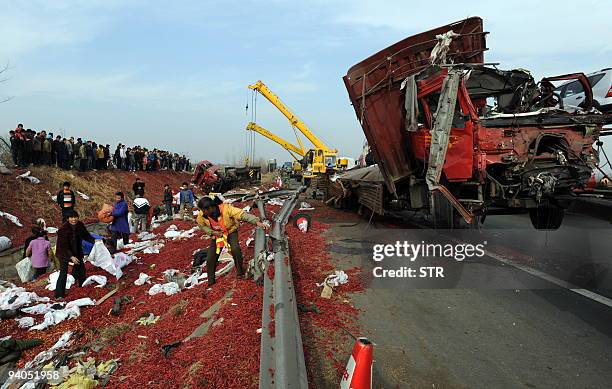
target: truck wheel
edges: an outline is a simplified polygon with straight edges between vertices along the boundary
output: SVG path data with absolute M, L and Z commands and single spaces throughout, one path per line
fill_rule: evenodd
M 552 206 L 541 206 L 529 210 L 530 217 L 533 227 L 539 230 L 554 230 L 558 229 L 561 225 L 564 217 L 565 211 L 563 208 Z
M 439 229 L 452 229 L 455 225 L 455 211 L 453 206 L 448 200 L 441 192 L 437 191 L 433 191 L 431 198 L 432 202 L 431 207 L 431 211 L 433 219 L 434 228 Z

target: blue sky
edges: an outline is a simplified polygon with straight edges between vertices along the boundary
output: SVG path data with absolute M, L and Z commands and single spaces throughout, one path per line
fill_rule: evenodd
M 19 122 L 36 129 L 51 129 L 113 145 L 119 142 L 164 148 L 188 154 L 195 160 L 207 159 L 219 162 L 240 161 L 245 151 L 245 126 L 251 116 L 245 114 L 249 83 L 262 79 L 331 146 L 338 148 L 341 155 L 358 156 L 364 137 L 350 104 L 341 78 L 350 66 L 379 50 L 407 36 L 469 16 L 483 16 L 490 50 L 485 57 L 488 62 L 501 62 L 501 68 L 523 67 L 532 71 L 535 77 L 578 71 L 590 72 L 612 65 L 611 2 L 606 0 L 514 2 L 440 1 L 434 2 L 394 1 L 175 1 L 23 1 L 4 1 L 0 18 L 0 63 L 9 61 L 8 80 L 0 84 L 0 97 L 11 96 L 12 100 L 0 105 L 0 126 L 9 131 Z M 290 140 L 294 135 L 283 116 L 260 96 L 257 107 L 257 123 Z M 256 140 L 257 157 L 291 160 L 281 147 L 259 136 Z

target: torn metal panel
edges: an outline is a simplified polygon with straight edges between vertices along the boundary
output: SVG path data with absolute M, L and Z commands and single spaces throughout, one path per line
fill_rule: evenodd
M 444 80 L 440 94 L 438 105 L 434 118 L 433 128 L 431 132 L 431 141 L 430 145 L 428 166 L 426 176 L 426 180 L 429 190 L 433 190 L 439 183 L 445 161 L 449 143 L 451 127 L 453 123 L 458 91 L 463 71 L 457 68 L 449 69 L 448 74 Z

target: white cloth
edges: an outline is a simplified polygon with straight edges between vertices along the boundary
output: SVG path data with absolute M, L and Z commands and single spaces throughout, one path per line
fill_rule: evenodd
M 19 178 L 28 180 L 32 183 L 35 184 L 39 184 L 40 182 L 41 181 L 37 178 L 33 176 L 31 176 L 31 171 L 27 171 L 27 172 L 17 176 L 16 178 L 19 179 Z
M 88 297 L 84 297 L 86 298 L 82 298 L 75 300 L 73 300 L 67 303 L 65 308 L 68 309 L 75 307 L 91 306 L 95 305 L 95 301 Z
M 82 287 L 87 286 L 91 284 L 97 283 L 98 285 L 94 286 L 97 288 L 100 288 L 106 285 L 107 281 L 107 277 L 102 275 L 93 275 L 91 276 L 90 276 L 83 282 Z
M 28 314 L 44 315 L 45 314 L 51 310 L 52 303 L 42 303 L 36 305 L 24 308 L 21 308 L 21 312 Z M 58 303 L 62 305 L 64 304 L 62 303 Z
M 49 284 L 46 287 L 47 290 L 55 291 L 58 277 L 59 277 L 59 271 L 55 271 L 49 275 L 49 279 L 48 280 Z M 66 285 L 65 289 L 70 289 L 71 287 L 75 282 L 75 278 L 70 274 L 68 274 L 67 277 Z
M 151 287 L 148 292 L 149 295 L 153 295 L 164 292 L 167 295 L 172 295 L 180 291 L 179 285 L 175 282 L 168 282 L 170 283 L 162 284 L 156 284 Z
M 0 217 L 3 217 L 7 219 L 19 227 L 23 227 L 23 226 L 19 219 L 15 216 L 7 212 L 4 212 L 0 211 Z
M 31 369 L 37 367 L 50 359 L 57 354 L 58 350 L 65 346 L 71 344 L 70 339 L 73 333 L 72 331 L 68 331 L 63 334 L 55 344 L 49 349 L 38 354 L 33 360 L 26 363 L 24 367 L 26 369 Z
M 66 308 L 58 310 L 51 310 L 45 314 L 43 322 L 29 328 L 30 331 L 35 330 L 43 330 L 49 327 L 57 324 L 65 320 L 70 318 L 74 318 L 80 316 L 80 309 L 78 305 L 74 305 L 69 308 Z
M 348 276 L 344 271 L 340 270 L 341 271 L 336 271 L 328 276 L 326 278 L 324 282 L 320 284 L 317 284 L 318 287 L 325 286 L 323 285 L 328 285 L 336 287 L 342 284 L 346 284 L 348 281 Z
M 15 319 L 18 323 L 18 327 L 21 328 L 28 328 L 33 326 L 34 324 L 34 318 L 32 317 L 24 317 L 16 319 Z
M 0 293 L 0 310 L 18 309 L 25 306 L 29 305 L 33 303 L 42 302 L 48 302 L 51 300 L 47 297 L 40 297 L 34 292 L 28 292 L 25 288 L 21 287 L 11 287 Z M 10 303 L 9 303 L 15 296 L 16 298 Z
M 134 284 L 138 286 L 144 285 L 146 283 L 150 283 L 150 279 L 152 278 L 145 273 L 140 273 L 139 277 L 138 279 L 134 281 Z

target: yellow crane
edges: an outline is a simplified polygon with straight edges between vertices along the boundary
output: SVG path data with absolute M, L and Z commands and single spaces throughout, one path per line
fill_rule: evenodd
M 293 128 L 301 132 L 315 147 L 303 153 L 308 163 L 308 171 L 304 173 L 303 177 L 307 179 L 311 178 L 321 173 L 325 173 L 331 170 L 335 170 L 337 166 L 337 150 L 330 148 L 317 137 L 309 128 L 306 124 L 295 115 L 291 111 L 281 100 L 278 96 L 273 93 L 262 81 L 257 81 L 256 83 L 248 86 L 248 88 L 259 92 L 287 118 Z M 282 145 L 280 142 L 258 131 L 261 134 L 269 138 Z M 283 140 L 268 132 L 269 134 L 278 139 Z M 299 143 L 302 144 L 296 134 Z
M 294 172 L 298 172 L 302 170 L 301 163 L 304 157 L 307 153 L 299 138 L 297 139 L 299 146 L 297 146 L 285 140 L 253 122 L 249 122 L 246 129 L 258 133 L 263 136 L 277 143 L 287 150 L 292 157 L 296 160 L 293 164 L 293 168 Z

